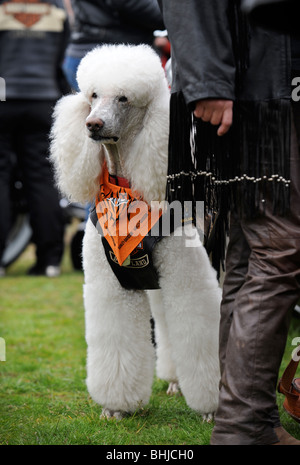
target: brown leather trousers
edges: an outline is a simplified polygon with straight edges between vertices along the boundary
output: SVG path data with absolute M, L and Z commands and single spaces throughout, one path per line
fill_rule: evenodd
M 273 428 L 280 425 L 276 399 L 276 390 L 279 370 L 286 343 L 292 309 L 300 297 L 300 165 L 299 148 L 300 114 L 298 106 L 294 111 L 294 123 L 292 130 L 291 165 L 291 214 L 287 217 L 273 216 L 269 210 L 265 216 L 255 220 L 240 220 L 235 217 L 231 218 L 230 238 L 226 261 L 226 274 L 223 289 L 223 298 L 221 308 L 220 347 L 221 381 L 220 385 L 219 406 L 215 419 L 215 425 L 211 439 L 211 445 L 242 445 L 271 444 L 278 441 Z M 297 136 L 295 126 L 299 132 Z

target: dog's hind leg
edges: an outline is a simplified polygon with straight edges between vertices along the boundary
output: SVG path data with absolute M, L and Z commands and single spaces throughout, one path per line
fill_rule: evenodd
M 205 416 L 212 414 L 216 410 L 218 402 L 219 368 L 218 343 L 221 291 L 218 285 L 215 272 L 212 268 L 205 250 L 196 231 L 192 229 L 188 232 L 195 234 L 195 239 L 191 240 L 190 236 L 186 237 L 182 234 L 178 236 L 172 235 L 163 239 L 155 248 L 154 257 L 159 273 L 167 325 L 173 361 L 175 362 L 177 377 L 181 391 L 190 407 Z
M 119 417 L 125 412 L 132 412 L 148 403 L 151 393 L 154 371 L 154 349 L 151 339 L 150 307 L 147 295 L 144 291 L 130 291 L 123 288 L 113 273 L 106 259 L 100 237 L 92 224 L 88 221 L 83 249 L 85 278 L 84 293 L 87 351 L 87 384 L 88 390 L 93 400 L 103 407 L 103 416 L 110 416 Z

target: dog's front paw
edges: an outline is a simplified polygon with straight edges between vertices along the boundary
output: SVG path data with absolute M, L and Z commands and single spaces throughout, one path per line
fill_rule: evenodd
M 178 393 L 180 393 L 180 388 L 178 383 L 176 382 L 170 382 L 168 387 L 167 392 L 166 390 L 167 395 L 174 395 Z
M 114 418 L 118 420 L 121 420 L 123 417 L 123 412 L 119 411 L 115 411 L 107 408 L 103 408 L 102 412 L 100 416 L 100 419 L 104 419 L 104 418 L 108 419 L 110 418 Z
M 202 416 L 203 422 L 212 423 L 214 420 L 214 413 L 206 413 L 208 414 L 203 414 Z

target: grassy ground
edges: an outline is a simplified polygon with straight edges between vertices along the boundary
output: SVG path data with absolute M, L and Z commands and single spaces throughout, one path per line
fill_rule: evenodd
M 0 445 L 7 445 L 167 445 L 208 445 L 213 424 L 202 423 L 201 418 L 188 408 L 183 396 L 166 396 L 167 383 L 155 378 L 153 385 L 153 394 L 147 407 L 120 421 L 99 419 L 101 408 L 90 399 L 85 386 L 85 365 L 86 347 L 84 337 L 84 316 L 82 300 L 83 276 L 81 272 L 74 271 L 70 263 L 68 249 L 65 255 L 62 274 L 59 278 L 29 277 L 25 275 L 26 271 L 33 261 L 31 245 L 18 261 L 9 269 L 6 277 L 0 280 L 0 336 L 6 340 L 6 361 L 0 362 L 1 379 L 0 394 Z M 283 366 L 287 364 L 293 347 L 291 343 L 293 337 L 300 336 L 300 321 L 295 319 L 291 329 Z M 281 408 L 283 425 L 296 437 L 300 438 L 299 426 Z M 280 406 L 283 399 L 279 396 Z

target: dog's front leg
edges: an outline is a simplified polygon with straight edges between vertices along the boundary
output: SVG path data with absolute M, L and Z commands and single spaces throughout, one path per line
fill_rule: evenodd
M 87 384 L 88 390 L 93 400 L 103 407 L 103 416 L 110 417 L 119 417 L 126 412 L 131 413 L 148 403 L 151 393 L 154 371 L 154 350 L 151 340 L 150 308 L 146 293 L 142 291 L 130 291 L 123 288 L 119 283 L 106 259 L 100 236 L 93 224 L 89 221 L 86 228 L 83 249 L 85 279 L 84 294 L 87 350 Z
M 101 288 L 100 283 L 96 286 L 86 283 L 84 290 L 86 316 L 87 364 L 87 387 L 92 398 L 103 407 L 102 416 L 120 418 L 125 413 L 131 413 L 148 403 L 150 397 L 154 371 L 154 351 L 151 342 L 150 311 L 145 311 L 148 302 L 141 293 L 135 296 L 124 293 L 109 292 L 105 294 Z
M 123 418 L 124 414 L 122 411 L 115 411 L 107 408 L 103 408 L 100 417 L 102 419 L 107 418 L 105 419 L 114 418 L 118 420 L 119 420 Z

